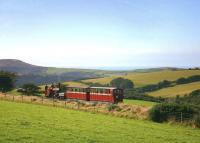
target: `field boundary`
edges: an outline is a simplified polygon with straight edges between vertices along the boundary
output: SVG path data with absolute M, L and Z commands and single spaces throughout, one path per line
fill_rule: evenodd
M 0 100 L 15 102 L 19 103 L 23 103 L 41 105 L 54 107 L 58 107 L 68 109 L 77 110 L 94 113 L 98 113 L 108 115 L 133 119 L 147 119 L 148 117 L 149 111 L 151 108 L 152 107 L 147 107 L 136 105 L 128 105 L 121 103 L 116 105 L 104 103 L 95 102 L 91 102 L 76 100 L 72 101 L 66 100 L 62 100 L 50 98 L 34 96 L 15 95 L 5 94 L 0 93 Z

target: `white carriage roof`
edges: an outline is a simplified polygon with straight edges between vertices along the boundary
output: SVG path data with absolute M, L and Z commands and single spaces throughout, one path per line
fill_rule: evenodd
M 117 89 L 117 87 L 88 87 L 90 86 L 86 87 L 88 86 L 82 87 L 78 87 L 68 86 L 68 88 L 85 88 L 98 89 Z
M 118 87 L 89 87 L 91 88 L 104 89 L 116 89 Z

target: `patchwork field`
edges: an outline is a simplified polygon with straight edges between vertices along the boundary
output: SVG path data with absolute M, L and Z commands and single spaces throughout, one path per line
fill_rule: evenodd
M 200 70 L 179 70 L 175 71 L 169 70 L 164 70 L 162 71 L 149 72 L 143 73 L 127 73 L 127 75 L 123 75 L 119 77 L 121 77 L 129 79 L 133 81 L 137 87 L 143 86 L 149 84 L 154 84 L 159 82 L 163 80 L 175 80 L 181 77 L 188 77 L 194 75 L 200 75 Z M 112 76 L 110 77 L 101 78 L 95 79 L 83 80 L 83 82 L 95 82 L 99 83 L 104 84 L 110 83 L 111 80 L 120 76 Z
M 148 121 L 130 119 L 114 117 L 106 115 L 97 114 L 85 112 L 45 106 L 28 104 L 11 102 L 5 101 L 0 101 L 0 129 L 1 127 L 0 136 L 0 142 L 5 143 L 10 143 L 45 142 L 51 143 L 54 142 L 71 142 L 76 143 L 85 142 L 89 143 L 98 142 L 106 142 L 111 143 L 115 142 L 132 143 L 130 142 L 139 143 L 141 142 L 146 143 L 175 143 L 198 143 L 200 139 L 200 130 L 189 127 L 178 126 L 178 125 L 159 124 Z
M 165 97 L 175 97 L 177 95 L 184 96 L 186 94 L 190 93 L 195 90 L 200 89 L 200 82 L 196 82 L 192 83 L 179 85 L 175 85 L 177 86 L 162 89 L 157 91 L 147 93 L 152 96 L 155 96 L 160 97 L 158 96 Z

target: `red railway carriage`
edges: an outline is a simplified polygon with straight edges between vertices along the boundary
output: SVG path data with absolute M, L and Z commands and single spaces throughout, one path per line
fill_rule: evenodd
M 89 89 L 88 88 L 74 87 L 68 87 L 66 93 L 65 94 L 65 98 L 72 99 L 76 99 L 89 101 L 89 97 L 90 99 L 89 94 Z
M 90 101 L 99 101 L 108 102 L 115 103 L 122 102 L 123 100 L 123 90 L 118 88 L 112 87 L 91 87 L 90 90 Z
M 114 103 L 123 102 L 123 90 L 118 88 L 112 87 L 92 87 L 88 88 L 72 87 L 68 87 L 68 88 L 65 94 L 65 98 L 74 99 L 84 100 L 89 101 L 94 101 L 109 102 Z

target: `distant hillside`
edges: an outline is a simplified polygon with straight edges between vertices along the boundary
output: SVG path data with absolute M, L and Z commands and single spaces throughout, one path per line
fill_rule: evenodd
M 45 67 L 37 66 L 30 64 L 24 62 L 19 60 L 13 59 L 1 59 L 0 62 L 0 70 L 13 72 L 17 73 L 19 77 L 18 78 L 16 84 L 18 86 L 19 86 L 25 83 L 34 83 L 39 85 L 40 84 L 46 84 L 54 82 L 59 82 L 70 81 L 86 79 L 101 77 L 102 77 L 103 73 L 99 70 L 76 69 L 60 68 Z
M 11 59 L 0 59 L 0 70 L 9 71 L 17 73 L 21 75 L 22 74 L 40 74 L 45 72 L 48 68 L 44 67 L 37 66 L 29 64 L 19 60 Z
M 174 70 L 170 69 L 167 69 L 163 70 L 159 70 L 148 72 L 128 72 L 127 74 L 123 75 L 115 75 L 108 77 L 94 79 L 84 80 L 81 82 L 85 83 L 90 82 L 95 83 L 106 84 L 110 83 L 111 80 L 118 77 L 121 77 L 132 80 L 135 83 L 136 87 L 139 87 L 144 86 L 150 84 L 155 84 L 159 82 L 164 80 L 168 80 L 172 81 L 177 79 L 181 77 L 187 77 L 195 75 L 200 75 L 200 70 L 185 70 L 187 69 L 182 70 L 178 69 Z

